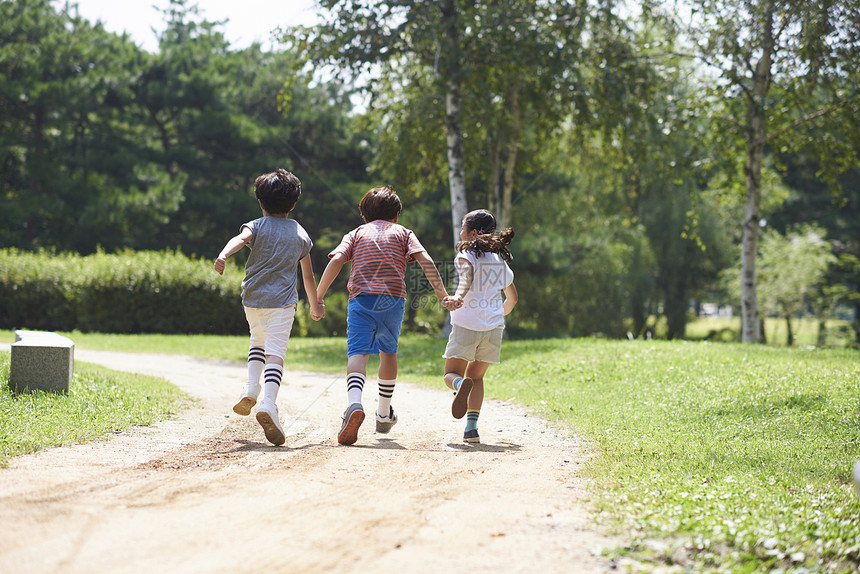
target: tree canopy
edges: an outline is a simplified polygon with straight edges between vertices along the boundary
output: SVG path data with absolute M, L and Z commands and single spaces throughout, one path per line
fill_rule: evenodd
M 167 248 L 211 258 L 243 222 L 260 216 L 251 185 L 256 175 L 282 167 L 298 173 L 305 190 L 294 215 L 311 233 L 317 270 L 344 233 L 361 222 L 355 205 L 368 187 L 392 183 L 405 203 L 401 222 L 414 230 L 436 261 L 450 261 L 462 217 L 468 209 L 487 208 L 516 230 L 514 267 L 521 296 L 510 330 L 574 335 L 643 336 L 661 320 L 667 337 L 684 337 L 687 320 L 698 302 L 724 298 L 720 272 L 740 260 L 734 304 L 744 312 L 744 340 L 757 340 L 760 314 L 832 316 L 847 304 L 860 312 L 860 261 L 857 73 L 860 17 L 857 0 L 824 2 L 692 0 L 676 4 L 648 2 L 636 7 L 610 2 L 511 0 L 498 1 L 320 0 L 321 24 L 308 28 L 287 28 L 277 49 L 231 47 L 218 24 L 186 0 L 172 0 L 166 9 L 157 52 L 144 52 L 129 39 L 79 17 L 73 7 L 42 0 L 0 2 L 0 246 L 88 253 Z M 814 287 L 801 304 L 776 303 L 769 283 L 795 247 L 782 240 L 809 225 L 825 237 Z M 408 328 L 430 329 L 444 317 L 440 309 L 423 306 L 417 293 L 410 301 Z

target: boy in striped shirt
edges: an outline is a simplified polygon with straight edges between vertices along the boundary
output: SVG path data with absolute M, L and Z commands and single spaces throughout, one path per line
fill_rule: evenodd
M 324 296 L 346 262 L 352 262 L 347 288 L 349 295 L 347 318 L 347 384 L 348 404 L 338 436 L 338 444 L 349 445 L 356 443 L 358 430 L 365 417 L 361 397 L 366 378 L 366 366 L 371 354 L 379 354 L 380 360 L 378 379 L 379 399 L 376 416 L 376 432 L 388 433 L 398 420 L 391 403 L 396 380 L 398 340 L 403 318 L 406 297 L 405 274 L 407 262 L 417 260 L 441 304 L 451 305 L 441 277 L 433 261 L 412 231 L 396 223 L 403 206 L 393 187 L 386 186 L 370 189 L 360 201 L 359 209 L 365 223 L 344 236 L 340 244 L 329 255 L 330 261 L 322 275 L 317 292 L 319 305 L 324 305 Z

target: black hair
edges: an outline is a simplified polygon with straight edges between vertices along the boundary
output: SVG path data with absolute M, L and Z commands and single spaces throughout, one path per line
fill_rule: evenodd
M 462 241 L 457 243 L 456 248 L 457 252 L 472 251 L 478 256 L 485 252 L 495 253 L 501 256 L 504 261 L 508 263 L 512 262 L 513 257 L 507 246 L 510 244 L 515 234 L 513 229 L 509 227 L 495 234 L 496 220 L 492 213 L 482 208 L 468 213 L 463 220 L 463 224 L 468 231 L 475 230 L 478 234 L 473 241 Z
M 277 171 L 261 175 L 255 179 L 255 195 L 267 213 L 274 214 L 287 214 L 294 208 L 301 193 L 301 182 L 295 175 L 283 169 L 278 169 Z

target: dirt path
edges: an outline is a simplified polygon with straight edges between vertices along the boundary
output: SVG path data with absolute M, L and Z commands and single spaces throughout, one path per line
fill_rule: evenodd
M 389 435 L 375 435 L 373 418 L 368 415 L 354 447 L 337 446 L 335 437 L 345 403 L 343 377 L 287 372 L 278 402 L 288 439 L 283 447 L 269 446 L 254 418 L 235 415 L 230 410 L 246 374 L 244 367 L 173 356 L 135 355 L 77 350 L 75 359 L 164 378 L 201 399 L 201 404 L 174 419 L 99 442 L 14 458 L 0 473 L 0 570 L 5 573 L 181 572 L 420 572 L 605 572 L 599 551 L 614 542 L 591 531 L 583 504 L 583 484 L 576 472 L 587 456 L 582 445 L 516 406 L 501 402 L 486 402 L 480 419 L 482 445 L 462 444 L 462 423 L 450 417 L 448 393 L 399 383 L 393 401 L 401 420 Z M 375 409 L 376 384 L 365 387 L 365 409 Z

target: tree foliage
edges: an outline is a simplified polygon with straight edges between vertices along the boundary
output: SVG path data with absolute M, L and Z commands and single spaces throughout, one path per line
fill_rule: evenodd
M 0 1 L 0 246 L 80 252 L 174 249 L 211 257 L 244 221 L 260 216 L 251 188 L 255 175 L 281 167 L 297 172 L 305 189 L 295 214 L 315 239 L 314 263 L 318 273 L 344 232 L 361 223 L 355 205 L 370 185 L 393 184 L 405 202 L 401 222 L 413 229 L 436 260 L 450 260 L 453 237 L 467 208 L 487 207 L 518 232 L 512 247 L 521 299 L 510 321 L 512 329 L 579 335 L 643 336 L 662 315 L 670 337 L 683 337 L 691 301 L 718 296 L 716 276 L 764 228 L 761 275 L 784 262 L 794 244 L 772 240 L 773 230 L 790 235 L 797 224 L 821 227 L 837 260 L 801 306 L 824 318 L 846 301 L 860 308 L 858 221 L 858 0 L 819 3 L 698 0 L 682 5 L 647 2 L 635 7 L 610 1 L 464 0 L 320 0 L 322 24 L 309 29 L 286 29 L 282 47 L 269 52 L 256 45 L 237 51 L 225 39 L 221 23 L 208 21 L 189 0 L 172 0 L 166 8 L 157 51 L 149 52 L 47 0 Z M 406 322 L 409 329 L 431 329 L 444 315 L 437 305 L 424 306 L 418 289 L 412 296 Z M 770 289 L 762 289 L 763 310 L 776 312 Z M 308 327 L 315 335 L 336 332 L 330 323 Z M 360 107 L 354 104 L 357 93 L 369 94 Z
M 455 242 L 466 204 L 477 202 L 493 210 L 504 227 L 513 220 L 514 188 L 525 161 L 537 153 L 540 137 L 547 137 L 569 113 L 577 97 L 582 97 L 579 72 L 586 7 L 584 2 L 537 2 L 533 0 L 417 2 L 413 1 L 333 0 L 319 2 L 328 15 L 322 24 L 309 29 L 294 29 L 287 42 L 304 47 L 307 59 L 315 63 L 329 63 L 354 72 L 374 71 L 367 87 L 381 129 L 381 146 L 409 164 L 393 160 L 390 152 L 382 158 L 402 178 L 398 183 L 432 188 L 447 183 L 451 192 L 451 231 Z
M 812 226 L 800 226 L 784 235 L 772 230 L 764 231 L 759 247 L 758 299 L 761 303 L 763 313 L 784 318 L 787 326 L 788 344 L 793 344 L 792 318 L 800 315 L 808 307 L 821 307 L 821 300 L 831 295 L 822 291 L 825 287 L 824 281 L 830 267 L 837 263 L 837 257 L 833 255 L 831 243 L 825 239 L 823 229 Z M 738 264 L 726 271 L 727 288 L 739 297 L 739 276 L 741 271 Z
M 860 6 L 855 0 L 816 2 L 793 0 L 740 1 L 694 0 L 686 29 L 694 43 L 694 54 L 719 74 L 713 93 L 717 120 L 724 129 L 714 129 L 714 141 L 728 151 L 728 157 L 745 156 L 743 172 L 746 183 L 746 203 L 742 222 L 743 234 L 741 275 L 742 339 L 746 342 L 758 341 L 760 325 L 756 287 L 756 258 L 761 211 L 762 173 L 765 157 L 769 149 L 796 149 L 807 144 L 830 158 L 822 174 L 834 185 L 839 174 L 857 164 L 858 78 Z M 829 136 L 821 139 L 805 137 L 819 120 L 847 138 Z
M 126 37 L 113 34 L 76 16 L 73 9 L 56 9 L 47 0 L 0 3 L 0 72 L 6 80 L 0 84 L 0 121 L 3 127 L 0 190 L 0 237 L 3 245 L 25 248 L 52 247 L 87 253 L 97 250 L 179 248 L 191 253 L 212 253 L 245 221 L 260 215 L 251 191 L 255 176 L 282 166 L 300 172 L 312 202 L 337 206 L 343 203 L 314 199 L 314 191 L 337 198 L 349 194 L 342 188 L 364 178 L 367 153 L 348 115 L 349 103 L 336 84 L 311 88 L 310 79 L 295 69 L 294 58 L 284 52 L 264 52 L 257 44 L 243 50 L 231 50 L 218 25 L 202 18 L 185 0 L 173 0 L 165 11 L 165 31 L 159 35 L 159 52 L 152 54 L 140 50 Z M 355 212 L 350 200 L 340 213 Z M 321 217 L 322 230 L 334 225 Z

